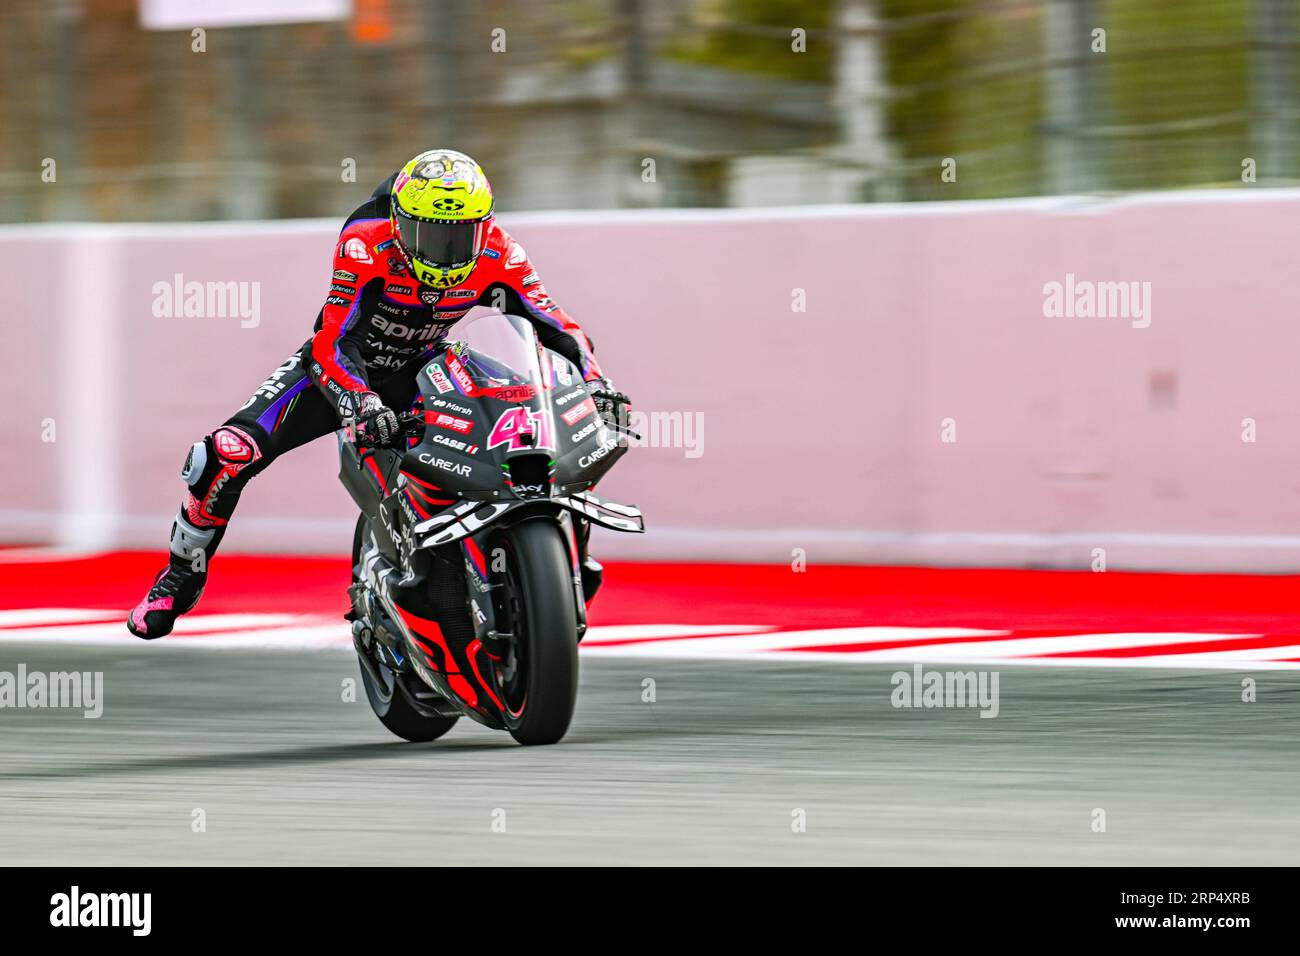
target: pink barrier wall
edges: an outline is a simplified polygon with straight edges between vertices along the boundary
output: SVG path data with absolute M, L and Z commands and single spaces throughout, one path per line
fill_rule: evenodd
M 601 490 L 645 508 L 650 535 L 602 537 L 601 554 L 784 562 L 802 548 L 810 564 L 829 561 L 1030 564 L 1088 568 L 1101 547 L 1109 567 L 1300 569 L 1297 457 L 1300 435 L 1300 281 L 1293 263 L 1300 192 L 1165 195 L 1112 202 L 1064 200 L 756 211 L 502 215 L 503 223 L 525 244 L 552 292 L 590 331 L 604 365 L 644 411 L 681 412 L 705 426 L 697 448 L 635 448 Z M 6 464 L 0 498 L 0 540 L 162 547 L 182 489 L 177 474 L 189 444 L 238 407 L 262 378 L 307 337 L 326 286 L 336 223 L 301 222 L 170 227 L 0 227 L 0 254 L 16 297 L 6 326 L 9 427 L 0 434 Z M 295 452 L 250 485 L 227 540 L 231 550 L 322 551 L 346 548 L 353 511 L 338 482 L 331 440 Z M 176 273 L 194 281 L 259 281 L 261 324 L 245 329 L 238 318 L 157 318 L 152 287 Z M 1046 318 L 1044 285 L 1076 281 L 1150 283 L 1149 318 Z M 1243 441 L 1243 419 L 1255 421 L 1255 441 Z

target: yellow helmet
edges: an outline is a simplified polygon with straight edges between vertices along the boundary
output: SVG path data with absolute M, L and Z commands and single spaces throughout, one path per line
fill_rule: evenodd
M 481 167 L 466 154 L 446 149 L 437 149 L 423 152 L 405 165 L 395 179 L 391 195 L 391 218 L 394 240 L 409 262 L 414 276 L 422 284 L 444 289 L 458 285 L 468 277 L 485 245 L 494 203 L 491 187 Z

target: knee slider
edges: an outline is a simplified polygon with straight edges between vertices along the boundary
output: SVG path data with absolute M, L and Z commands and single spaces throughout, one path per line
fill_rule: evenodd
M 204 440 L 193 444 L 186 458 L 181 474 L 182 480 L 188 485 L 194 485 L 202 474 L 208 462 L 208 451 L 207 444 L 209 439 L 205 438 Z

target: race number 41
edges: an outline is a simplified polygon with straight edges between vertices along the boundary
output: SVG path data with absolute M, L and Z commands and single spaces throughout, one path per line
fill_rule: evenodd
M 506 411 L 500 416 L 490 432 L 487 448 L 491 449 L 503 444 L 508 445 L 508 451 L 517 451 L 529 448 L 554 450 L 553 423 L 549 411 L 536 411 L 520 405 Z

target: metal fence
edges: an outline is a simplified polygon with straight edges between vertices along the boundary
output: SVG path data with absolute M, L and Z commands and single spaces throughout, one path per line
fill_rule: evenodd
M 1067 192 L 1283 184 L 1297 180 L 1297 0 L 548 0 L 353 0 L 353 17 L 345 22 L 153 31 L 141 28 L 135 0 L 7 0 L 0 12 L 0 220 L 179 220 L 337 215 L 411 154 L 432 145 L 450 145 L 476 155 L 493 177 L 503 209 L 786 204 L 1002 197 Z

